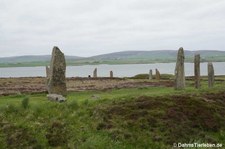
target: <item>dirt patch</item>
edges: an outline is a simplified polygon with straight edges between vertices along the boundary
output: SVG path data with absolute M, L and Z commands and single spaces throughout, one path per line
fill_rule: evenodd
M 158 82 L 146 80 L 134 80 L 130 79 L 110 78 L 67 78 L 67 90 L 70 91 L 74 91 L 95 90 L 105 90 L 117 88 L 135 88 L 155 86 L 159 86 L 172 87 L 174 82 L 170 81 L 160 81 Z M 42 77 L 25 77 L 23 78 L 0 78 L 0 95 L 10 95 L 14 94 L 31 93 L 40 93 L 47 92 L 46 83 L 46 78 Z
M 0 78 L 0 95 L 10 95 L 14 94 L 29 93 L 37 93 L 46 92 L 45 79 L 46 78 L 38 77 L 25 77 L 23 78 Z
M 219 93 L 210 94 L 208 93 L 200 95 L 180 95 L 164 97 L 149 97 L 143 96 L 133 100 L 127 101 L 122 101 L 115 104 L 109 105 L 102 105 L 95 110 L 97 114 L 95 115 L 96 119 L 100 119 L 100 123 L 95 127 L 99 130 L 103 130 L 110 133 L 112 130 L 116 130 L 125 129 L 124 132 L 131 132 L 131 138 L 136 136 L 134 130 L 144 135 L 150 135 L 154 141 L 162 141 L 170 145 L 175 142 L 188 142 L 196 140 L 202 140 L 208 142 L 215 143 L 215 140 L 207 135 L 208 132 L 218 132 L 225 129 L 224 123 L 225 123 L 224 113 L 225 111 L 224 102 L 225 104 L 224 92 Z M 208 102 L 203 99 L 211 100 L 215 102 Z

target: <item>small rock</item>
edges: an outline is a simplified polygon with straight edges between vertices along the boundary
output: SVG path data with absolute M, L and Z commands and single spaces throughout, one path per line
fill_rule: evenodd
M 66 98 L 61 95 L 57 94 L 49 94 L 48 93 L 47 98 L 52 101 L 62 102 L 66 101 Z

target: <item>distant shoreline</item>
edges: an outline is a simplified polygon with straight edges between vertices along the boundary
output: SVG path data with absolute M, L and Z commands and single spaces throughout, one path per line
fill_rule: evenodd
M 158 61 L 156 62 L 145 62 L 141 63 L 137 62 L 136 63 L 134 62 L 135 63 L 130 62 L 124 63 L 117 62 L 101 63 L 75 63 L 71 64 L 70 62 L 66 64 L 68 65 L 66 66 L 78 66 L 95 65 L 123 65 L 132 64 L 130 65 L 135 64 L 148 64 L 165 63 L 174 63 L 177 61 Z M 13 63 L 0 63 L 0 68 L 4 68 L 19 67 L 44 67 L 49 65 L 51 63 L 49 62 L 44 63 L 42 62 L 32 62 L 28 63 L 15 63 L 17 64 Z M 225 62 L 225 58 L 223 61 L 219 60 L 220 61 L 201 61 L 201 63 L 214 62 Z M 193 61 L 185 61 L 185 63 L 193 63 Z

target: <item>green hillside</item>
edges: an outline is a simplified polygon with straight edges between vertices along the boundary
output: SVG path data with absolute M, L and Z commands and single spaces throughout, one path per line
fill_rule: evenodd
M 175 91 L 172 87 L 150 87 L 127 89 L 117 89 L 98 91 L 70 92 L 67 97 L 67 102 L 61 103 L 57 103 L 47 100 L 46 94 L 40 94 L 5 96 L 0 96 L 0 148 L 19 148 L 49 149 L 53 148 L 104 149 L 140 149 L 144 148 L 153 149 L 170 149 L 174 147 L 174 143 L 196 143 L 200 144 L 205 143 L 218 144 L 220 148 L 224 148 L 225 142 L 225 107 L 224 78 L 216 78 L 214 88 L 208 89 L 206 80 L 202 81 L 201 89 L 197 90 L 193 88 L 193 81 L 188 81 L 186 90 Z
M 161 63 L 174 62 L 176 61 L 177 51 L 175 50 L 160 50 L 158 51 L 128 51 L 118 52 L 106 54 L 95 56 L 85 58 L 81 57 L 73 56 L 66 56 L 67 65 L 82 65 L 103 64 L 135 64 L 156 63 Z M 39 56 L 24 56 L 14 57 L 0 58 L 0 67 L 10 67 L 15 66 L 13 67 L 24 66 L 41 66 L 48 65 L 51 57 L 50 55 L 41 55 Z M 201 56 L 201 61 L 204 62 L 210 61 L 215 62 L 224 62 L 225 60 L 225 51 L 217 51 L 213 50 L 209 51 L 205 50 L 195 51 L 191 51 L 185 50 L 185 61 L 188 62 L 193 62 L 194 55 L 196 54 L 200 54 Z
M 42 61 L 40 62 L 50 61 L 51 57 L 50 55 L 38 55 L 36 56 L 32 55 L 28 55 L 26 56 L 20 56 L 10 57 L 6 57 L 0 58 L 0 63 L 16 63 L 31 62 L 35 62 Z M 66 56 L 66 59 L 69 60 L 73 60 L 82 59 L 82 57 L 74 56 Z

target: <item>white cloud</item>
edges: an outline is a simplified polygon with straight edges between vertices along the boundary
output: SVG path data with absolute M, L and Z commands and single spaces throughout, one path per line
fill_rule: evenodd
M 63 50 L 65 54 L 70 55 L 88 56 L 117 51 L 128 50 L 149 50 L 172 49 L 177 49 L 181 46 L 187 49 L 195 50 L 196 49 L 206 49 L 225 50 L 224 45 L 225 22 L 224 18 L 225 10 L 225 0 L 169 0 L 159 0 L 155 1 L 143 0 L 65 0 L 41 0 L 37 1 L 33 0 L 0 0 L 0 48 L 1 56 L 21 55 L 32 54 L 50 54 L 52 46 L 56 45 Z

